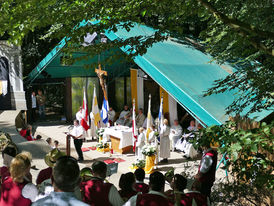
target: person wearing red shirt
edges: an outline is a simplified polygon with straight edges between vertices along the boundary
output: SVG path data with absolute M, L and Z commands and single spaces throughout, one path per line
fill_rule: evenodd
M 35 190 L 36 187 L 32 184 L 30 182 L 29 178 L 26 177 L 29 175 L 31 164 L 30 154 L 25 152 L 26 153 L 21 153 L 17 155 L 16 156 L 12 161 L 10 166 L 10 170 L 11 176 L 5 179 L 1 187 L 1 194 L 0 205 L 3 206 L 27 206 L 31 205 L 32 201 L 34 201 L 38 193 L 37 189 Z M 33 192 L 27 192 L 29 191 L 25 188 L 31 188 L 35 189 L 31 191 Z
M 144 184 L 145 175 L 145 171 L 141 168 L 137 168 L 139 169 L 136 169 L 134 173 L 136 180 L 135 186 L 135 190 L 138 192 L 142 192 L 140 193 L 145 194 L 149 192 L 149 187 L 145 182 Z

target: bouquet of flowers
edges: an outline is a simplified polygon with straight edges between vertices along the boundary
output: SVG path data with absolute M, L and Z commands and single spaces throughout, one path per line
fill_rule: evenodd
M 154 146 L 147 144 L 146 145 L 142 147 L 142 154 L 146 156 L 152 156 L 156 154 L 156 150 L 155 146 Z
M 108 143 L 101 142 L 95 146 L 100 149 L 104 149 L 109 148 L 109 144 Z
M 96 130 L 96 135 L 100 137 L 103 137 L 104 132 L 104 128 L 100 128 Z
M 145 166 L 145 160 L 137 160 L 132 164 L 133 168 L 137 167 L 135 168 L 144 168 Z

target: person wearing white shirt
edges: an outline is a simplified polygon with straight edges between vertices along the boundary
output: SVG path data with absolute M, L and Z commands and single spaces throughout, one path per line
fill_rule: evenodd
M 80 107 L 78 112 L 76 114 L 76 120 L 80 121 L 78 122 L 80 123 L 83 117 L 82 111 L 82 107 Z
M 164 195 L 165 183 L 165 178 L 163 174 L 157 171 L 150 175 L 149 180 L 150 191 L 146 194 L 138 194 L 130 198 L 124 205 L 125 206 L 138 206 L 142 201 L 142 205 L 170 205 L 168 200 L 166 196 Z
M 164 119 L 163 124 L 161 127 L 160 134 L 160 158 L 164 158 L 159 162 L 166 163 L 167 163 L 170 156 L 170 141 L 169 137 L 170 131 L 170 127 L 168 125 L 168 120 L 166 119 Z
M 196 131 L 195 122 L 196 121 L 192 120 L 190 122 L 190 126 L 186 129 L 189 131 Z
M 74 145 L 79 158 L 78 159 L 79 162 L 82 162 L 83 160 L 83 153 L 81 149 L 81 148 L 83 144 L 84 134 L 84 130 L 82 126 L 80 125 L 78 120 L 74 120 L 74 126 L 70 134 L 67 134 L 74 139 Z
M 159 160 L 159 146 L 158 144 L 159 142 L 156 135 L 155 134 L 155 127 L 153 124 L 151 127 L 151 133 L 150 131 L 148 140 L 151 145 L 155 146 L 156 150 L 156 153 L 155 164 L 158 164 Z
M 93 112 L 90 112 L 90 134 L 93 140 L 93 138 L 96 138 L 96 127 L 94 119 L 94 115 Z
M 170 131 L 169 139 L 170 138 L 172 149 L 172 151 L 175 151 L 176 148 L 175 147 L 176 144 L 179 139 L 181 138 L 182 134 L 182 128 L 179 124 L 179 121 L 178 120 L 174 120 L 174 124 L 171 128 Z
M 111 126 L 112 124 L 113 126 L 114 120 L 116 113 L 111 106 L 110 108 L 109 106 L 108 117 L 111 122 Z
M 142 148 L 145 144 L 145 137 L 144 128 L 140 127 L 142 128 L 139 128 L 139 133 L 136 144 L 137 152 L 137 159 L 142 160 L 144 160 L 145 159 L 143 154 L 142 153 Z

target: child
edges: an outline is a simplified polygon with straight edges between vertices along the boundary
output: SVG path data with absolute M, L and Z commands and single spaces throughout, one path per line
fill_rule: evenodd
M 142 194 L 145 194 L 149 192 L 149 187 L 148 185 L 144 183 L 145 173 L 145 171 L 141 168 L 139 168 L 135 170 L 134 174 L 136 179 L 135 190 L 138 192 L 142 192 Z

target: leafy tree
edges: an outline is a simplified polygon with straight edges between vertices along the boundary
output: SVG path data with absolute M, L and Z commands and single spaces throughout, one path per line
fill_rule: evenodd
M 142 54 L 154 43 L 163 40 L 169 36 L 199 38 L 206 52 L 210 53 L 218 63 L 228 61 L 238 69 L 224 79 L 217 81 L 213 87 L 207 91 L 206 95 L 223 92 L 238 87 L 240 91 L 239 98 L 228 108 L 228 112 L 240 113 L 245 108 L 249 106 L 249 112 L 259 111 L 263 109 L 273 109 L 274 81 L 273 67 L 274 63 L 273 57 L 274 25 L 273 5 L 271 0 L 232 0 L 228 1 L 210 0 L 185 0 L 179 1 L 161 0 L 148 0 L 144 1 L 134 0 L 114 0 L 90 1 L 78 0 L 74 1 L 66 0 L 55 1 L 51 0 L 40 1 L 36 0 L 19 1 L 15 0 L 7 0 L 0 3 L 0 25 L 0 35 L 6 32 L 10 35 L 10 41 L 20 44 L 29 32 L 49 26 L 48 32 L 43 37 L 51 39 L 55 38 L 60 39 L 67 35 L 70 39 L 66 52 L 77 50 L 75 45 L 79 45 L 82 41 L 87 32 L 91 33 L 95 32 L 100 33 L 106 30 L 115 31 L 119 28 L 132 29 L 133 22 L 150 25 L 158 31 L 153 35 L 144 37 L 140 36 L 118 41 L 109 42 L 105 44 L 97 44 L 90 47 L 82 48 L 90 56 L 100 53 L 111 48 L 115 48 L 131 44 L 137 53 L 130 54 L 129 58 L 137 54 Z M 93 19 L 100 20 L 99 24 L 80 27 L 80 22 Z M 113 57 L 109 56 L 109 60 Z

